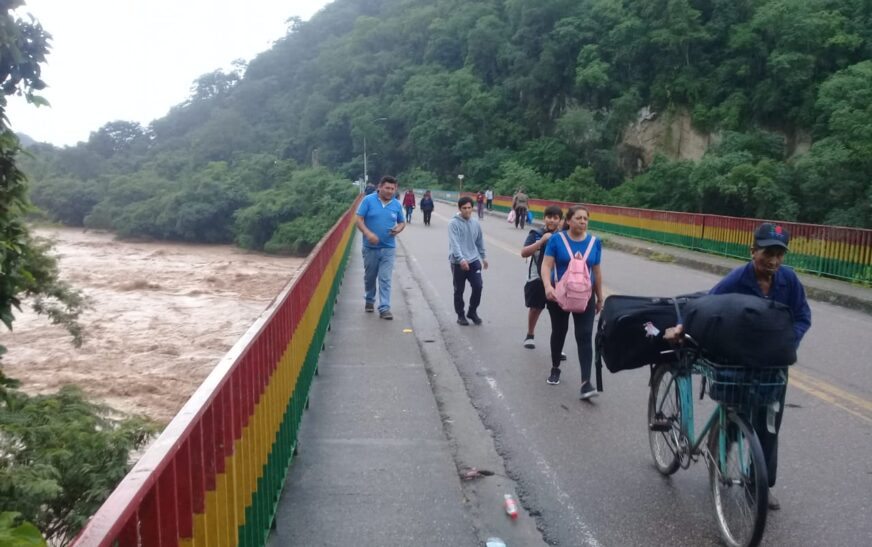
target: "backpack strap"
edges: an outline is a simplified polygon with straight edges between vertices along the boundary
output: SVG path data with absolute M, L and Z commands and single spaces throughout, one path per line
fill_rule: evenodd
M 591 239 L 583 257 L 583 260 L 586 262 L 589 255 L 595 242 L 596 238 L 595 236 L 591 235 Z
M 564 231 L 560 231 L 560 235 L 566 248 L 570 258 L 570 260 L 574 258 L 574 256 Z M 583 256 L 583 260 L 586 261 L 591 251 L 595 241 L 596 237 L 591 234 L 591 239 Z
M 561 231 L 560 234 L 559 234 L 564 244 L 568 254 L 568 255 L 571 261 L 573 257 L 573 253 L 571 248 L 568 242 L 568 240 L 565 234 L 565 231 Z

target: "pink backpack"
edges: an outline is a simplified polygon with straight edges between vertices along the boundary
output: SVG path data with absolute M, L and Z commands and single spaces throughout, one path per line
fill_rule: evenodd
M 560 236 L 570 257 L 570 261 L 566 270 L 555 286 L 557 304 L 566 312 L 581 313 L 585 311 L 592 294 L 592 286 L 589 269 L 586 261 L 596 239 L 593 235 L 583 257 L 579 258 L 574 255 L 564 232 L 560 232 Z

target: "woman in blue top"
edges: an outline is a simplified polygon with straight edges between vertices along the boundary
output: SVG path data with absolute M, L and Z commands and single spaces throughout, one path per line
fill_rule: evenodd
M 593 353 L 592 333 L 595 315 L 601 311 L 603 305 L 602 278 L 600 263 L 602 252 L 601 242 L 597 237 L 587 257 L 587 262 L 591 275 L 593 290 L 585 311 L 581 313 L 571 313 L 563 310 L 556 302 L 555 285 L 567 270 L 571 258 L 568 253 L 562 237 L 550 237 L 547 244 L 541 270 L 541 277 L 544 285 L 552 328 L 550 343 L 551 349 L 551 373 L 546 383 L 554 385 L 559 384 L 561 355 L 569 325 L 569 316 L 572 315 L 574 323 L 574 333 L 578 349 L 582 384 L 579 397 L 586 400 L 599 394 L 590 382 Z M 567 239 L 574 256 L 584 256 L 591 241 L 592 236 L 587 230 L 590 214 L 588 209 L 580 205 L 576 205 L 569 208 L 563 233 Z

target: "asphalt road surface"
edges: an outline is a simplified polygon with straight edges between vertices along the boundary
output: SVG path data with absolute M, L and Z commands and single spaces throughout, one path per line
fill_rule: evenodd
M 519 253 L 526 233 L 493 216 L 482 221 L 490 267 L 485 273 L 481 327 L 456 325 L 447 247 L 447 222 L 457 209 L 439 202 L 430 227 L 423 226 L 419 212 L 400 237 L 397 283 L 410 304 L 429 311 L 438 323 L 448 353 L 464 382 L 467 394 L 492 438 L 482 436 L 466 443 L 493 443 L 520 495 L 524 510 L 534 518 L 545 542 L 556 545 L 669 545 L 699 546 L 720 544 L 711 502 L 705 465 L 701 462 L 666 478 L 656 472 L 649 452 L 646 423 L 648 369 L 604 375 L 605 392 L 591 402 L 579 401 L 580 374 L 574 340 L 570 332 L 565 350 L 568 355 L 559 386 L 548 385 L 550 320 L 544 311 L 536 333 L 536 350 L 522 348 L 527 323 L 523 297 L 526 265 Z M 775 488 L 783 509 L 771 513 L 764 538 L 765 545 L 872 545 L 872 315 L 812 301 L 813 324 L 799 351 L 799 361 L 792 369 L 780 442 L 779 480 Z M 611 250 L 606 243 L 602 265 L 605 293 L 667 296 L 708 289 L 718 280 L 718 276 Z M 434 383 L 435 396 L 440 399 L 438 383 Z

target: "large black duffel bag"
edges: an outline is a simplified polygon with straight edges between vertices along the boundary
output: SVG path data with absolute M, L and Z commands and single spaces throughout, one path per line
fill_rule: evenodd
M 700 295 L 691 295 L 672 298 L 613 295 L 606 298 L 599 320 L 595 339 L 597 384 L 602 391 L 602 377 L 601 370 L 603 363 L 610 372 L 634 369 L 675 359 L 670 346 L 663 338 L 666 329 L 675 326 L 678 322 L 676 303 L 681 308 L 691 299 Z
M 707 357 L 715 363 L 731 366 L 752 367 L 785 367 L 796 362 L 796 348 L 793 317 L 789 308 L 783 304 L 755 296 L 740 294 L 705 295 L 687 303 L 682 309 L 684 331 L 698 343 Z

